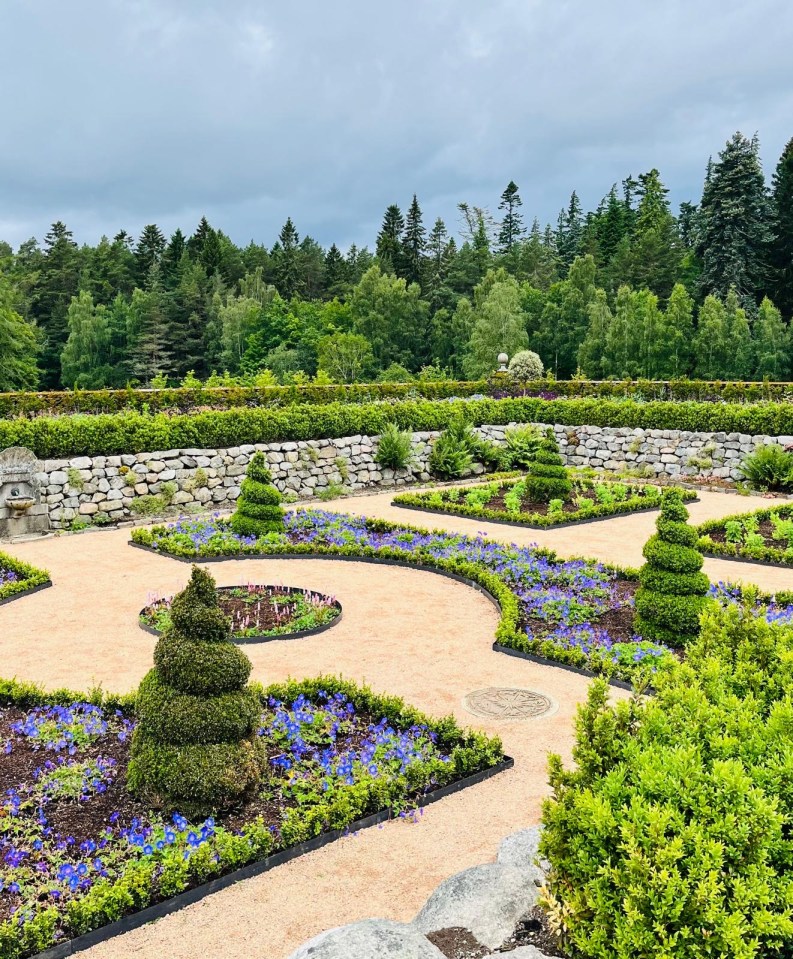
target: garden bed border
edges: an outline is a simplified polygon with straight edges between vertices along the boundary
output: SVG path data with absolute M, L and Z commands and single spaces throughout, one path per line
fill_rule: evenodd
M 46 582 L 40 583 L 0 599 L 0 607 L 6 604 L 21 598 L 51 587 L 53 584 L 51 580 L 47 580 Z
M 310 852 L 317 850 L 357 831 L 386 822 L 393 818 L 391 810 L 385 809 L 358 820 L 341 829 L 329 831 L 279 851 L 222 876 L 123 918 L 34 955 L 31 959 L 62 959 L 168 915 L 238 882 L 261 874 Z M 422 808 L 490 778 L 514 767 L 514 758 L 505 756 L 499 763 L 429 792 L 416 799 L 416 808 Z

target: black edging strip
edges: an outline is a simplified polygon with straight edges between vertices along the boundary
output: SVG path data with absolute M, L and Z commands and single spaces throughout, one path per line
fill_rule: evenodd
M 477 516 L 451 510 L 447 510 L 401 503 L 394 499 L 390 505 L 403 509 L 439 515 L 453 516 L 483 523 L 489 523 L 534 530 L 549 530 L 581 526 L 603 521 L 631 516 L 635 514 L 661 510 L 661 504 L 617 512 L 589 518 L 545 524 L 536 524 L 514 520 L 488 518 L 484 516 Z M 684 501 L 688 503 L 699 502 L 699 497 Z
M 324 624 L 314 627 L 289 633 L 270 635 L 263 634 L 252 636 L 236 638 L 232 637 L 231 641 L 235 645 L 248 645 L 261 644 L 274 641 L 286 641 L 308 637 L 320 634 L 333 627 L 341 621 L 343 613 L 342 606 L 338 601 L 334 601 L 333 606 L 338 612 L 332 620 Z M 148 633 L 157 637 L 161 636 L 161 631 L 145 624 L 141 618 L 147 607 L 139 613 L 138 621 L 139 627 Z M 323 595 L 314 590 L 305 590 L 298 588 L 289 588 L 290 593 L 299 593 L 310 592 L 316 595 Z M 217 587 L 222 590 L 227 587 Z
M 793 568 L 793 564 L 781 561 L 775 562 L 725 554 L 715 553 L 708 551 L 700 551 L 704 557 L 720 560 L 768 567 L 780 569 L 789 569 Z
M 335 560 L 401 567 L 435 573 L 466 585 L 482 593 L 501 612 L 501 605 L 495 595 L 480 584 L 459 574 L 431 566 L 404 561 L 373 557 L 339 556 L 331 554 L 262 554 L 258 556 L 244 555 L 234 555 L 223 557 L 203 557 L 187 558 L 165 553 L 148 546 L 130 541 L 129 545 L 162 556 L 184 562 L 216 562 L 240 559 L 310 559 Z M 496 641 L 492 646 L 494 651 L 529 660 L 541 665 L 561 668 L 589 678 L 606 678 L 582 667 L 577 667 L 555 660 L 504 646 Z M 627 681 L 614 678 L 607 680 L 610 685 L 631 691 L 635 687 Z
M 321 848 L 349 834 L 387 821 L 392 818 L 391 810 L 382 810 L 354 822 L 343 828 L 324 833 L 272 854 L 264 859 L 253 862 L 229 874 L 215 879 L 97 929 L 36 954 L 32 959 L 61 959 L 168 915 L 238 882 L 261 874 L 307 853 Z M 506 756 L 498 764 L 438 788 L 416 799 L 416 807 L 421 808 L 454 794 L 470 786 L 476 785 L 514 766 L 514 759 Z
M 52 586 L 52 580 L 47 581 L 22 591 L 15 593 L 0 600 L 0 606 L 4 605 L 15 600 L 35 593 Z

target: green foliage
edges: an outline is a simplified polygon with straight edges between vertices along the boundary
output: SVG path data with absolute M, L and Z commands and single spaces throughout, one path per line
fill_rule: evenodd
M 543 439 L 543 435 L 538 427 L 532 425 L 512 427 L 505 432 L 505 445 L 506 451 L 505 456 L 506 464 L 512 469 L 524 469 L 528 467 L 539 450 Z
M 543 376 L 544 370 L 543 364 L 540 358 L 535 352 L 528 350 L 523 350 L 515 353 L 509 361 L 508 367 L 510 378 L 517 383 L 523 383 L 538 380 Z
M 769 444 L 759 447 L 756 451 L 745 458 L 739 468 L 740 473 L 752 488 L 760 490 L 783 491 L 788 491 L 793 488 L 793 453 L 788 452 L 778 444 Z
M 155 666 L 140 685 L 136 705 L 139 722 L 134 735 L 128 774 L 129 787 L 147 801 L 187 815 L 202 815 L 236 802 L 257 783 L 264 767 L 257 736 L 258 707 L 253 693 L 244 686 L 247 675 L 241 653 L 230 641 L 230 623 L 218 606 L 214 580 L 205 572 L 194 566 L 189 585 L 174 598 L 171 608 L 171 626 L 162 635 L 155 651 Z
M 499 468 L 502 464 L 502 453 L 492 442 L 485 440 L 474 432 L 470 423 L 461 415 L 451 420 L 447 429 L 434 442 L 430 453 L 429 462 L 430 472 L 443 479 L 459 478 L 469 472 L 475 462 L 480 462 L 490 468 Z
M 640 571 L 640 586 L 635 595 L 636 615 L 633 628 L 646 640 L 663 643 L 674 648 L 686 647 L 699 633 L 699 617 L 705 605 L 709 583 L 706 576 L 700 572 L 703 562 L 701 554 L 696 549 L 697 531 L 687 525 L 688 513 L 678 490 L 670 489 L 663 492 L 661 512 L 656 524 L 657 532 L 646 542 L 643 553 L 647 561 Z
M 572 483 L 559 453 L 559 449 L 552 431 L 548 430 L 546 437 L 542 441 L 537 452 L 527 466 L 525 483 L 529 500 L 533 502 L 546 503 L 553 499 L 567 500 L 572 490 Z
M 375 455 L 376 462 L 382 467 L 396 470 L 406 468 L 413 459 L 413 446 L 412 433 L 408 431 L 402 431 L 393 423 L 389 423 L 383 431 L 380 437 Z
M 283 512 L 281 506 L 282 496 L 272 483 L 272 478 L 266 463 L 266 458 L 262 452 L 257 452 L 250 460 L 237 502 L 235 511 L 230 520 L 232 529 L 240 535 L 257 536 L 283 531 Z
M 703 553 L 731 557 L 739 557 L 781 565 L 793 565 L 793 509 L 789 505 L 772 508 L 705 522 L 697 528 L 700 538 L 697 545 Z M 770 521 L 772 526 L 771 543 L 758 533 L 762 521 Z M 717 531 L 723 533 L 726 541 L 714 540 L 711 534 Z

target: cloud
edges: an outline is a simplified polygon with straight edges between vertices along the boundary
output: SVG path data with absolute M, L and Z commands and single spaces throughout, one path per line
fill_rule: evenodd
M 202 213 L 241 244 L 251 238 L 271 244 L 286 216 L 323 243 L 372 243 L 384 206 L 418 195 L 428 221 L 441 214 L 453 228 L 459 199 L 495 208 L 504 185 L 513 178 L 520 186 L 526 216 L 552 221 L 574 187 L 590 208 L 623 176 L 658 166 L 676 201 L 698 198 L 706 161 L 736 129 L 759 134 L 768 173 L 793 131 L 793 68 L 789 55 L 793 10 L 784 0 L 705 0 L 646 5 L 610 0 L 597 5 L 577 0 L 408 0 L 400 4 L 378 5 L 355 0 L 334 7 L 316 0 L 287 5 L 238 0 L 86 0 L 78 4 L 7 0 L 0 8 L 0 33 L 6 41 L 0 81 L 6 91 L 0 159 L 0 237 L 18 244 L 32 232 L 42 237 L 52 219 L 63 218 L 82 242 L 156 221 L 165 229 L 192 229 Z

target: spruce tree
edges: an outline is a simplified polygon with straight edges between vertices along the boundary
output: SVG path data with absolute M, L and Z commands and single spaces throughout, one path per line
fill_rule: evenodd
M 31 292 L 31 313 L 42 333 L 42 345 L 40 363 L 42 378 L 41 386 L 45 389 L 56 389 L 60 387 L 60 357 L 68 336 L 67 313 L 72 297 L 78 294 L 80 275 L 80 256 L 73 235 L 61 220 L 54 223 L 44 240 L 44 252 Z
M 580 252 L 580 247 L 583 231 L 583 218 L 581 204 L 576 192 L 573 191 L 567 208 L 562 210 L 559 216 L 556 240 L 558 254 L 562 262 L 569 267 Z
M 300 281 L 298 266 L 298 257 L 299 235 L 290 217 L 286 221 L 279 234 L 279 239 L 272 252 L 275 270 L 275 283 L 281 296 L 285 299 L 289 299 L 299 291 Z
M 257 452 L 250 460 L 237 502 L 235 511 L 230 520 L 231 529 L 238 535 L 258 537 L 270 533 L 282 532 L 284 528 L 284 520 L 281 505 L 282 495 L 274 485 L 263 452 Z
M 422 212 L 415 193 L 406 216 L 404 234 L 402 240 L 402 254 L 403 274 L 407 282 L 422 285 L 423 273 L 423 261 L 426 242 L 426 230 L 423 224 Z
M 770 253 L 771 276 L 774 301 L 786 317 L 793 317 L 793 138 L 787 143 L 773 175 L 771 204 L 772 216 L 772 239 Z
M 331 299 L 346 293 L 349 287 L 347 264 L 337 245 L 333 243 L 326 253 L 324 261 L 324 284 L 327 296 Z
M 661 181 L 658 169 L 654 169 L 640 176 L 639 201 L 631 244 L 629 274 L 624 278 L 637 288 L 647 287 L 664 300 L 669 296 L 677 276 L 681 255 L 676 224 L 670 210 L 667 197 L 668 191 Z
M 402 247 L 402 238 L 405 228 L 405 221 L 402 213 L 398 205 L 390 204 L 385 212 L 381 229 L 377 237 L 376 252 L 383 273 L 392 273 L 398 276 L 403 276 Z
M 700 280 L 701 293 L 725 296 L 733 286 L 742 300 L 755 302 L 765 288 L 767 276 L 767 253 L 770 236 L 769 207 L 756 137 L 749 141 L 739 131 L 730 139 L 714 165 L 706 182 L 700 207 L 698 253 L 702 261 Z
M 698 537 L 697 531 L 687 523 L 688 513 L 678 489 L 668 489 L 663 492 L 661 512 L 656 523 L 657 531 L 644 546 L 643 552 L 646 562 L 639 574 L 640 586 L 636 593 L 634 629 L 645 640 L 664 644 L 674 648 L 683 648 L 699 634 L 699 616 L 705 604 L 710 584 L 706 575 L 701 572 L 703 558 L 696 548 Z
M 135 251 L 137 283 L 142 289 L 147 281 L 154 266 L 159 264 L 166 248 L 166 239 L 155 223 L 145 226 L 139 238 Z
M 154 668 L 145 676 L 138 689 L 136 711 L 138 723 L 133 738 L 127 777 L 129 788 L 147 802 L 189 817 L 199 817 L 224 809 L 240 801 L 261 781 L 265 759 L 257 732 L 261 709 L 255 692 L 245 685 L 251 670 L 250 660 L 231 641 L 231 623 L 219 607 L 214 581 L 209 574 L 194 566 L 189 584 L 172 602 L 170 613 L 171 624 L 163 631 L 154 651 Z
M 517 185 L 511 180 L 500 197 L 499 209 L 504 211 L 504 217 L 501 223 L 498 237 L 499 249 L 501 253 L 508 254 L 512 253 L 513 249 L 523 236 L 524 232 L 522 217 L 519 211 L 522 204 Z

